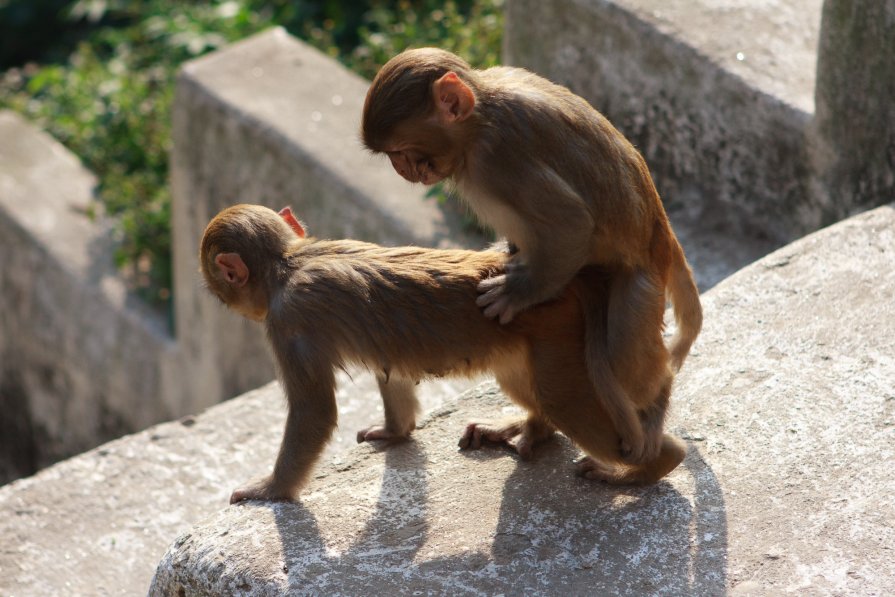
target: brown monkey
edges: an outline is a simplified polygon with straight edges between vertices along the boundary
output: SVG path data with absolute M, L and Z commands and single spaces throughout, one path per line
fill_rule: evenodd
M 461 440 L 461 447 L 478 448 L 483 440 L 506 442 L 527 458 L 534 444 L 560 429 L 589 455 L 579 465 L 580 474 L 614 483 L 653 483 L 676 467 L 684 457 L 685 447 L 678 439 L 664 434 L 656 458 L 634 466 L 621 460 L 618 450 L 619 436 L 597 397 L 585 365 L 585 351 L 605 350 L 608 291 L 607 276 L 597 268 L 585 268 L 558 297 L 525 311 L 505 326 L 483 317 L 474 303 L 480 279 L 500 273 L 506 257 L 501 253 L 417 248 L 387 248 L 356 241 L 324 241 L 304 238 L 304 230 L 287 209 L 278 214 L 262 206 L 240 205 L 223 210 L 207 227 L 200 248 L 201 271 L 211 292 L 242 315 L 265 323 L 289 406 L 284 436 L 273 474 L 233 492 L 230 503 L 248 499 L 291 499 L 300 490 L 335 426 L 337 417 L 334 368 L 358 362 L 377 373 L 385 408 L 385 424 L 360 431 L 357 441 L 406 438 L 415 427 L 415 382 L 429 375 L 472 375 L 491 370 L 507 395 L 529 412 L 526 418 L 500 425 L 470 424 Z M 664 413 L 668 393 L 660 393 L 651 407 Z M 587 316 L 596 320 L 585 323 L 582 303 L 588 304 Z
M 614 272 L 609 295 L 608 351 L 595 351 L 587 365 L 606 408 L 622 438 L 622 451 L 631 463 L 652 459 L 661 445 L 661 425 L 649 418 L 650 406 L 667 383 L 668 373 L 657 362 L 665 352 L 662 336 L 666 291 L 672 300 L 678 329 L 670 348 L 670 366 L 677 372 L 702 326 L 702 313 L 697 287 L 642 156 L 602 115 L 579 96 L 523 69 L 504 67 L 476 70 L 454 54 L 433 48 L 404 51 L 384 65 L 370 86 L 363 109 L 362 136 L 367 149 L 387 154 L 397 172 L 409 181 L 430 184 L 449 178 L 480 219 L 518 247 L 503 271 L 480 282 L 478 302 L 486 315 L 507 323 L 524 309 L 557 296 L 578 270 L 588 264 L 607 266 Z M 632 371 L 645 369 L 655 374 L 627 393 L 618 382 Z M 657 323 L 653 328 L 643 324 L 644 319 Z

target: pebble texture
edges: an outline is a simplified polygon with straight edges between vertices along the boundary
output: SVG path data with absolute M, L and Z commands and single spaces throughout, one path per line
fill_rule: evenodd
M 341 465 L 326 469 L 303 494 L 299 504 L 248 503 L 227 508 L 202 521 L 174 541 L 158 567 L 150 595 L 242 593 L 247 595 L 380 593 L 495 594 L 565 593 L 638 595 L 656 593 L 699 595 L 807 593 L 816 594 L 882 594 L 895 583 L 890 554 L 895 547 L 892 465 L 895 461 L 895 360 L 892 355 L 895 320 L 895 208 L 887 206 L 859 216 L 785 247 L 728 279 L 705 295 L 706 327 L 677 383 L 669 428 L 689 441 L 689 457 L 665 481 L 648 488 L 615 488 L 574 478 L 571 463 L 576 451 L 560 438 L 540 448 L 533 462 L 524 463 L 500 448 L 458 453 L 454 444 L 467 419 L 498 416 L 507 408 L 494 388 L 485 385 L 433 414 L 411 442 L 388 449 L 365 445 L 351 452 Z

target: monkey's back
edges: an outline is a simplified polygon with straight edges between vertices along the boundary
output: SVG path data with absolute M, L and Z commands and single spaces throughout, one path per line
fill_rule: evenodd
M 271 323 L 330 351 L 343 363 L 359 362 L 375 370 L 385 369 L 411 377 L 423 377 L 427 375 L 472 374 L 486 370 L 505 353 L 526 349 L 529 315 L 520 316 L 517 321 L 505 326 L 484 317 L 476 302 L 478 281 L 502 270 L 507 255 L 494 251 L 443 250 L 413 247 L 390 248 L 354 241 L 309 241 L 288 256 L 290 277 L 281 294 L 271 301 Z

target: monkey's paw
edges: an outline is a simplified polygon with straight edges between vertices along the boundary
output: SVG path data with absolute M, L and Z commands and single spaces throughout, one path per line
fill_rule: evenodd
M 233 491 L 230 497 L 230 504 L 234 504 L 246 500 L 276 501 L 288 501 L 293 499 L 292 492 L 278 488 L 271 475 L 254 481 Z
M 552 435 L 552 430 L 542 426 L 533 426 L 523 420 L 502 425 L 496 425 L 481 423 L 469 423 L 466 428 L 458 443 L 459 449 L 479 449 L 485 443 L 503 444 L 516 451 L 523 460 L 531 459 L 534 445 Z
M 370 426 L 357 432 L 357 443 L 362 443 L 366 441 L 383 440 L 390 442 L 399 442 L 409 439 L 410 432 L 402 433 L 391 431 L 383 426 Z
M 484 309 L 484 314 L 488 319 L 498 318 L 501 324 L 509 323 L 520 309 L 514 305 L 507 291 L 507 277 L 504 273 L 480 281 L 476 289 L 480 294 L 476 301 L 476 305 Z
M 576 476 L 582 477 L 591 480 L 609 483 L 613 483 L 617 482 L 618 476 L 618 472 L 612 467 L 587 456 L 579 459 L 576 463 Z

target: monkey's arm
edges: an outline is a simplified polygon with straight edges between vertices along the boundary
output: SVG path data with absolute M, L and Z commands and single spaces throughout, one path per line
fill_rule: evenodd
M 509 323 L 517 313 L 530 306 L 554 298 L 569 283 L 578 270 L 588 262 L 591 254 L 595 223 L 583 199 L 551 169 L 543 165 L 528 170 L 541 172 L 515 182 L 511 188 L 501 191 L 497 201 L 507 201 L 507 209 L 495 210 L 502 221 L 492 222 L 495 229 L 502 232 L 506 231 L 510 241 L 520 249 L 509 258 L 504 274 L 485 279 L 478 286 L 479 296 L 477 303 L 489 318 L 498 317 L 502 324 Z
M 278 500 L 292 500 L 306 482 L 313 467 L 337 423 L 337 410 L 335 398 L 335 380 L 332 361 L 321 348 L 313 345 L 309 339 L 302 337 L 280 338 L 276 330 L 271 326 L 270 334 L 288 404 L 288 412 L 283 439 L 272 475 L 262 478 L 234 491 L 229 502 L 234 503 L 247 499 Z

